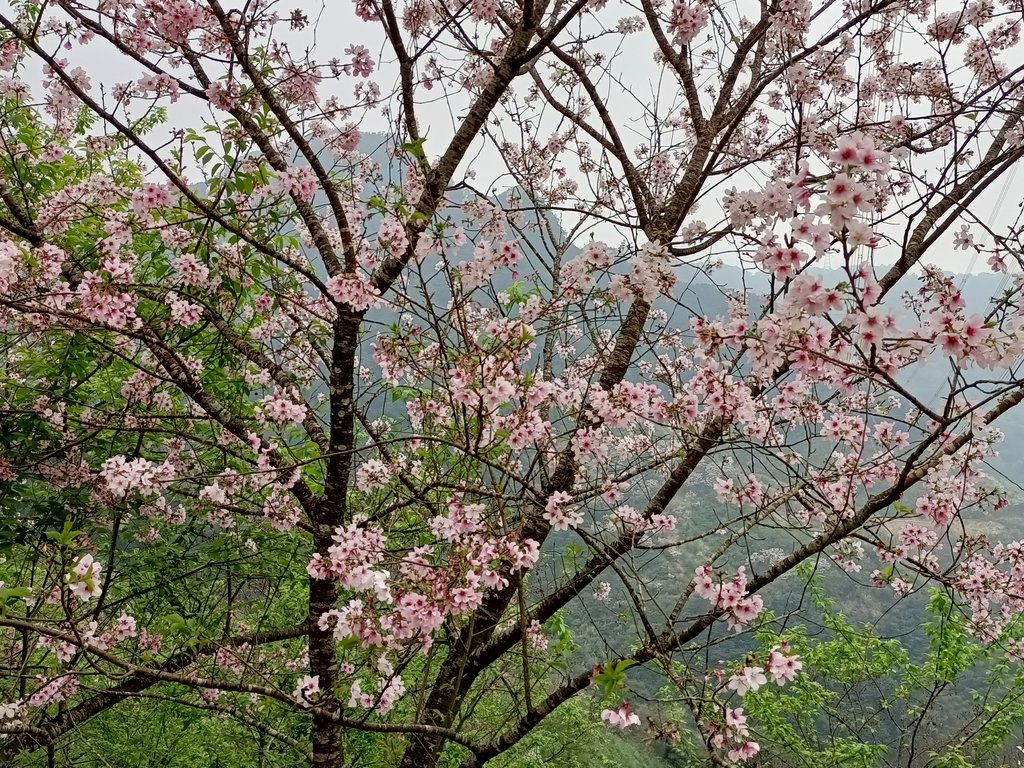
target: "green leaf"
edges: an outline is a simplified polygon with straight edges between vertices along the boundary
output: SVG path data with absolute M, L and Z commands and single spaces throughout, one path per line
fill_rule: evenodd
M 66 547 L 70 545 L 74 539 L 85 532 L 78 530 L 73 530 L 71 519 L 66 519 L 62 531 L 51 530 L 46 532 L 46 536 L 54 541 L 61 547 Z
M 32 593 L 31 589 L 24 587 L 0 587 L 0 602 L 5 602 L 10 599 L 24 599 L 30 597 Z
M 595 674 L 591 680 L 601 688 L 605 699 L 610 700 L 616 698 L 619 692 L 625 687 L 627 679 L 625 671 L 638 662 L 626 659 L 607 663 L 602 667 L 600 672 Z
M 420 138 L 414 141 L 408 142 L 401 145 L 401 149 L 410 154 L 421 164 L 426 163 L 427 159 L 423 147 L 426 138 Z

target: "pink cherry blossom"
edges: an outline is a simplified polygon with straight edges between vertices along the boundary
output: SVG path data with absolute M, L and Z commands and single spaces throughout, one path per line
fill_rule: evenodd
M 638 715 L 633 712 L 631 706 L 628 702 L 624 702 L 616 709 L 604 709 L 601 713 L 601 719 L 606 722 L 610 726 L 620 729 L 624 729 L 640 723 L 640 719 Z
M 301 705 L 306 706 L 311 705 L 320 691 L 319 680 L 319 676 L 303 676 L 298 682 L 292 697 Z
M 566 506 L 572 502 L 572 496 L 562 491 L 557 491 L 549 497 L 545 505 L 543 517 L 548 521 L 553 530 L 565 530 L 582 522 L 583 517 L 582 512 L 577 509 L 566 509 Z
M 66 578 L 72 595 L 87 600 L 97 595 L 101 587 L 101 577 L 102 565 L 93 559 L 92 555 L 86 553 L 76 561 Z
M 803 665 L 798 656 L 794 655 L 788 656 L 774 649 L 769 655 L 768 664 L 768 672 L 777 684 L 782 685 L 786 682 L 794 680 L 797 674 L 802 668 Z
M 305 417 L 307 410 L 305 405 L 301 402 L 299 393 L 296 389 L 290 388 L 286 390 L 278 390 L 262 399 L 256 410 L 257 419 L 265 424 L 285 425 L 290 424 L 300 424 Z
M 5 156 L 0 202 L 0 321 L 4 335 L 0 415 L 6 428 L 0 482 L 12 500 L 0 656 L 35 669 L 0 709 L 9 752 L 73 741 L 88 717 L 125 704 L 94 692 L 174 684 L 166 713 L 186 706 L 273 735 L 275 712 L 306 723 L 287 734 L 315 762 L 374 762 L 365 745 L 398 744 L 403 768 L 440 763 L 458 740 L 495 759 L 595 679 L 616 697 L 632 664 L 674 689 L 649 708 L 649 735 L 673 743 L 689 728 L 716 764 L 768 762 L 791 714 L 772 725 L 731 704 L 777 696 L 809 663 L 772 631 L 802 638 L 807 605 L 772 604 L 796 567 L 817 563 L 843 579 L 862 613 L 941 584 L 967 643 L 998 648 L 977 663 L 1022 657 L 1017 617 L 1024 609 L 1024 552 L 996 451 L 1024 401 L 1021 233 L 988 205 L 1018 167 L 1024 132 L 1003 95 L 1021 92 L 1019 8 L 972 0 L 961 8 L 788 0 L 750 8 L 691 0 L 652 3 L 376 2 L 353 0 L 354 27 L 261 1 L 105 0 L 29 4 L 0 17 L 0 90 Z M 608 674 L 587 674 L 594 648 L 579 642 L 565 671 L 566 627 L 601 619 L 600 601 L 629 618 L 601 631 L 617 657 Z M 507 723 L 480 716 L 509 674 L 524 701 Z M 641 722 L 626 702 L 599 715 L 613 729 Z M 959 274 L 984 262 L 1002 277 L 965 286 Z M 670 564 L 690 563 L 694 578 L 663 578 Z M 686 700 L 687 725 L 667 705 Z
M 729 681 L 727 687 L 742 696 L 749 691 L 755 691 L 767 683 L 767 679 L 764 669 L 759 666 L 749 666 L 743 668 L 739 673 L 732 676 Z

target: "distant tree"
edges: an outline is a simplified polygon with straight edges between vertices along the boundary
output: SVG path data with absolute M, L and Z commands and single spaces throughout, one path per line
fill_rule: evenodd
M 165 712 L 206 710 L 285 746 L 314 765 L 478 766 L 514 747 L 563 704 L 593 687 L 605 727 L 642 730 L 668 741 L 686 738 L 716 765 L 757 761 L 759 727 L 741 703 L 753 691 L 768 718 L 767 692 L 801 677 L 803 662 L 785 634 L 804 614 L 772 602 L 772 585 L 799 566 L 830 558 L 851 576 L 838 607 L 860 605 L 870 590 L 906 595 L 929 583 L 941 588 L 976 642 L 1021 655 L 1024 544 L 989 542 L 974 513 L 1004 507 L 1008 497 L 984 473 L 1004 416 L 1022 401 L 1021 222 L 1000 209 L 1024 151 L 1020 0 L 730 3 L 597 0 L 358 0 L 342 9 L 250 0 L 56 0 L 8 3 L 0 14 L 0 503 L 2 532 L 0 762 L 64 743 L 97 716 L 142 698 Z M 956 281 L 930 263 L 956 251 L 966 272 L 982 260 L 1007 278 L 986 306 L 965 306 Z M 643 668 L 662 674 L 685 721 L 629 693 Z M 711 292 L 716 262 L 724 259 L 763 291 Z M 944 366 L 939 391 L 914 379 L 936 361 Z M 392 127 L 375 153 L 366 144 L 368 127 Z M 571 651 L 591 615 L 590 642 Z

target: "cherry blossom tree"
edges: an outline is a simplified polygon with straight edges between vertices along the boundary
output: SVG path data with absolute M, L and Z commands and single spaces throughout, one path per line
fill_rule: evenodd
M 945 590 L 983 646 L 1019 645 L 1024 543 L 981 536 L 977 512 L 1003 508 L 1009 497 L 985 472 L 1007 414 L 1023 400 L 1020 223 L 992 212 L 1024 153 L 1020 1 L 690 3 L 653 0 L 355 0 L 336 24 L 268 0 L 56 0 L 10 3 L 0 14 L 0 318 L 3 324 L 0 480 L 6 558 L 2 590 L 2 759 L 54 745 L 101 714 L 139 699 L 217 713 L 282 743 L 313 764 L 480 765 L 510 750 L 568 700 L 594 692 L 605 727 L 694 740 L 717 765 L 751 761 L 761 749 L 743 697 L 797 681 L 804 663 L 784 631 L 775 585 L 802 566 L 830 559 L 865 593 L 905 595 L 931 583 Z M 556 629 L 612 602 L 629 615 L 588 659 L 567 652 Z M 981 261 L 1006 278 L 988 303 L 968 306 L 959 283 L 938 267 L 960 255 L 964 272 Z M 672 723 L 629 693 L 639 667 L 661 674 L 688 719 Z M 743 276 L 709 295 L 718 269 Z M 916 372 L 940 369 L 942 386 L 921 385 Z M 281 723 L 308 720 L 308 738 Z

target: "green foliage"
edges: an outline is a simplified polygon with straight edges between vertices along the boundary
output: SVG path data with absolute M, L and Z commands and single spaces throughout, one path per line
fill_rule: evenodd
M 553 637 L 554 639 L 550 646 L 550 651 L 556 658 L 560 660 L 569 655 L 574 649 L 573 635 L 563 613 L 558 611 L 545 625 L 545 630 L 548 635 Z
M 616 662 L 605 663 L 593 677 L 593 681 L 602 691 L 604 699 L 608 701 L 615 699 L 625 689 L 627 680 L 626 671 L 637 663 L 630 660 L 621 660 Z
M 654 768 L 665 764 L 646 744 L 624 732 L 614 732 L 601 724 L 597 704 L 592 698 L 579 698 L 562 705 L 551 717 L 508 752 L 496 758 L 488 764 L 489 768 L 546 768 L 553 766 L 561 768 Z
M 56 766 L 100 765 L 109 768 L 305 768 L 309 762 L 302 753 L 234 720 L 216 717 L 215 713 L 176 706 L 162 700 L 140 699 L 126 702 L 117 709 L 101 715 L 74 739 L 61 743 L 54 756 Z M 301 735 L 303 727 L 300 718 L 279 709 L 272 716 L 276 730 Z M 16 764 L 16 768 L 43 768 L 49 764 L 46 750 L 24 755 Z
M 945 591 L 933 589 L 926 609 L 933 619 L 922 627 L 929 640 L 929 651 L 926 664 L 917 669 L 924 679 L 915 682 L 923 687 L 933 681 L 950 685 L 961 675 L 973 666 L 983 654 L 983 648 L 969 635 L 965 618 Z
M 934 768 L 974 768 L 974 764 L 965 759 L 959 748 L 950 748 L 941 753 L 930 753 L 933 760 Z
M 1000 650 L 984 647 L 970 634 L 966 617 L 945 591 L 934 588 L 921 608 L 921 629 L 928 645 L 911 647 L 899 639 L 881 637 L 873 625 L 853 625 L 825 593 L 819 581 L 811 579 L 806 591 L 819 614 L 821 630 L 811 636 L 807 625 L 791 627 L 780 634 L 773 633 L 771 617 L 758 629 L 757 639 L 764 653 L 785 641 L 802 657 L 802 675 L 781 689 L 771 685 L 747 694 L 742 701 L 768 764 L 832 767 L 879 768 L 929 756 L 930 768 L 974 768 L 1005 765 L 1003 756 L 1012 745 L 1024 719 L 1024 675 L 1012 674 Z M 980 684 L 985 692 L 969 689 Z

